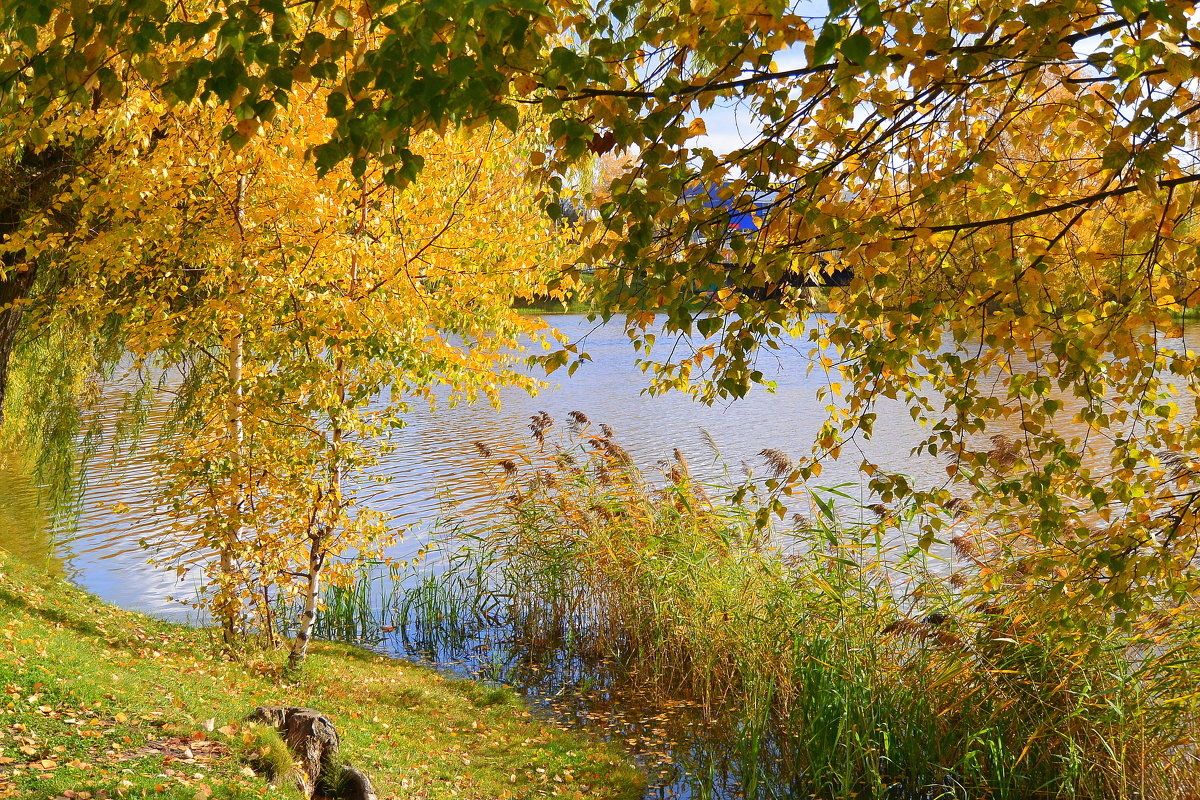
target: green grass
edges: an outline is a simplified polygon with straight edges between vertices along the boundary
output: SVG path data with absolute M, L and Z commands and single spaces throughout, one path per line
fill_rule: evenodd
M 233 741 L 233 751 L 241 761 L 251 766 L 255 772 L 264 776 L 275 786 L 286 787 L 296 785 L 300 770 L 291 751 L 276 728 L 265 725 L 253 723 L 241 729 L 241 737 Z
M 446 678 L 433 671 L 343 645 L 314 643 L 304 676 L 293 684 L 281 681 L 283 654 L 257 651 L 234 663 L 220 658 L 209 631 L 170 624 L 113 607 L 0 551 L 0 797 L 149 797 L 174 799 L 296 797 L 284 779 L 277 786 L 252 771 L 248 761 L 286 771 L 287 759 L 270 735 L 242 722 L 257 704 L 305 705 L 327 712 L 339 727 L 345 761 L 369 772 L 381 797 L 516 798 L 585 792 L 589 797 L 637 798 L 645 779 L 615 747 L 595 743 L 535 719 L 511 692 Z M 190 747 L 194 762 L 182 762 L 183 747 Z

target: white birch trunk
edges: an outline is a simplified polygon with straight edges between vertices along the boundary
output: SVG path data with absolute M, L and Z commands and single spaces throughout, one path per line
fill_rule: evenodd
M 325 533 L 322 527 L 312 533 L 310 543 L 308 571 L 304 597 L 305 605 L 297 632 L 289 655 L 287 668 L 289 672 L 299 671 L 306 658 L 308 646 L 317 615 L 324 559 L 324 546 Z
M 235 645 L 237 637 L 237 621 L 239 600 L 235 572 L 236 553 L 244 532 L 242 515 L 245 499 L 243 472 L 244 426 L 244 313 L 239 311 L 234 316 L 232 328 L 226 341 L 229 388 L 227 435 L 230 442 L 233 486 L 230 494 L 226 531 L 220 547 L 220 579 L 219 596 L 216 610 L 220 619 L 224 643 L 228 648 Z M 238 179 L 235 201 L 235 221 L 240 229 L 242 225 L 246 179 L 244 175 Z M 240 294 L 243 287 L 241 279 L 235 279 L 228 288 L 232 295 Z
M 294 672 L 301 668 L 307 655 L 307 648 L 318 610 L 319 594 L 328 538 L 334 537 L 345 507 L 342 499 L 343 477 L 342 447 L 344 430 L 337 418 L 331 420 L 329 483 L 328 488 L 329 505 L 327 519 L 310 532 L 309 564 L 305 595 L 305 607 L 288 660 L 288 670 Z M 346 367 L 342 349 L 339 344 L 334 370 L 338 380 L 339 415 L 346 404 Z M 360 234 L 366 227 L 366 193 L 364 184 L 360 199 L 359 219 L 353 233 Z M 356 253 L 351 256 L 350 295 L 353 299 L 357 290 L 358 258 Z

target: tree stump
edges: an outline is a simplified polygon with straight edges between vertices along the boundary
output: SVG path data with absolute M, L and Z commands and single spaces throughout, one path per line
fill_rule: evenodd
M 376 800 L 376 794 L 368 777 L 359 770 L 339 764 L 340 739 L 334 724 L 324 713 L 313 709 L 281 706 L 260 706 L 248 717 L 252 721 L 270 725 L 280 732 L 282 738 L 300 766 L 299 784 L 307 799 L 320 796 L 342 800 Z
M 368 776 L 363 772 L 355 768 L 346 766 L 342 769 L 339 779 L 339 784 L 337 788 L 337 797 L 341 800 L 378 800 L 374 788 Z

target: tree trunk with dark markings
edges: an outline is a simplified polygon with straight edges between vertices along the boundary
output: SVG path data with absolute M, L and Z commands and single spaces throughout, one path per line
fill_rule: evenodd
M 30 264 L 23 269 L 11 266 L 8 258 L 4 258 L 3 271 L 0 275 L 0 423 L 4 418 L 4 404 L 7 386 L 10 357 L 15 346 L 22 316 L 24 302 L 31 292 L 36 274 L 36 265 Z
M 20 228 L 29 213 L 48 202 L 61 176 L 76 164 L 71 152 L 63 147 L 48 147 L 38 151 L 27 148 L 18 160 L 0 170 L 0 180 L 5 186 L 0 192 L 0 245 L 5 244 Z M 37 273 L 37 263 L 27 259 L 22 251 L 6 252 L 0 257 L 0 423 L 4 418 L 4 406 L 11 355 L 16 346 L 25 305 L 32 293 Z

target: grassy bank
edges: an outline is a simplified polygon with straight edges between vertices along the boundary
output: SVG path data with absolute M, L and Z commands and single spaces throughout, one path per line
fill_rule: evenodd
M 294 790 L 272 786 L 246 767 L 270 742 L 240 722 L 258 704 L 306 705 L 327 712 L 339 726 L 345 759 L 371 773 L 381 798 L 640 797 L 642 777 L 615 748 L 594 743 L 536 720 L 509 691 L 446 678 L 430 670 L 382 658 L 349 646 L 315 644 L 303 679 L 290 685 L 279 680 L 281 659 L 274 654 L 250 655 L 240 664 L 220 660 L 209 632 L 167 623 L 106 605 L 62 580 L 47 576 L 0 550 L 0 797 L 51 798 L 155 797 L 200 800 L 207 798 L 295 797 Z
M 546 448 L 544 459 L 523 470 L 502 462 L 496 522 L 460 528 L 450 568 L 409 601 L 415 613 L 442 625 L 501 619 L 532 650 L 558 651 L 604 685 L 625 684 L 662 698 L 687 698 L 706 708 L 711 728 L 724 728 L 743 797 L 934 798 L 941 800 L 1031 800 L 1041 798 L 1176 800 L 1200 791 L 1200 721 L 1194 677 L 1200 649 L 1196 607 L 1190 598 L 1122 628 L 1103 625 L 1064 629 L 1038 583 L 987 533 L 957 522 L 941 560 L 928 566 L 896 540 L 903 510 L 879 507 L 852 518 L 835 510 L 836 492 L 814 493 L 810 514 L 792 519 L 787 531 L 751 525 L 753 502 L 728 506 L 712 488 L 696 484 L 679 455 L 656 485 L 645 478 L 607 432 L 594 431 L 576 415 L 580 447 Z M 776 481 L 791 470 L 782 453 L 765 451 L 769 477 Z M 759 507 L 771 508 L 770 494 L 759 497 Z

